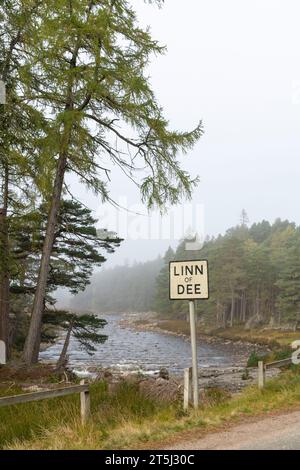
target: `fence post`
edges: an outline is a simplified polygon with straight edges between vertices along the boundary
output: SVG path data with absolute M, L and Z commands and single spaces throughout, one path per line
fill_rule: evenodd
M 265 370 L 264 363 L 263 361 L 259 361 L 258 364 L 258 387 L 259 389 L 263 389 L 265 385 Z
M 192 370 L 191 368 L 188 368 L 184 369 L 184 410 L 188 410 L 189 404 L 191 400 L 192 396 L 192 389 L 191 385 L 192 377 Z
M 81 413 L 81 421 L 83 425 L 86 423 L 90 416 L 90 391 L 80 392 Z M 81 380 L 80 384 L 83 385 L 85 384 L 85 380 Z

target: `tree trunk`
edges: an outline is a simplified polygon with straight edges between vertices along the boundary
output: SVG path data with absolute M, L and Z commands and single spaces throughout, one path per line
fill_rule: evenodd
M 9 168 L 7 158 L 4 161 L 4 173 L 3 196 L 3 206 L 0 210 L 0 249 L 1 263 L 2 265 L 0 269 L 0 338 L 5 344 L 6 361 L 8 359 L 10 354 L 9 333 L 9 288 L 10 284 L 9 261 L 9 240 L 7 214 L 8 210 L 9 177 Z M 5 85 L 6 86 L 14 51 L 21 38 L 21 28 L 16 32 L 16 36 L 11 41 L 8 48 L 6 58 L 3 64 L 1 78 Z
M 256 315 L 259 320 L 261 318 L 260 305 L 260 291 L 259 286 L 257 286 L 256 293 L 256 299 L 255 303 Z
M 246 321 L 246 308 L 247 306 L 246 293 L 247 292 L 243 291 L 242 302 L 242 322 L 245 323 Z
M 73 328 L 74 321 L 71 321 L 68 328 L 67 333 L 62 350 L 59 358 L 57 362 L 56 367 L 57 370 L 61 369 L 64 365 L 66 361 L 66 358 L 69 345 Z
M 235 305 L 234 292 L 232 289 L 231 296 L 231 303 L 230 320 L 230 326 L 232 329 L 234 321 Z
M 8 201 L 9 175 L 8 166 L 6 163 L 4 170 L 3 204 L 3 207 L 0 211 L 0 254 L 1 258 L 0 275 L 0 338 L 5 344 L 6 357 L 4 362 L 6 362 L 9 356 L 9 340 L 8 342 L 9 334 L 9 253 L 8 224 L 7 219 Z
M 41 337 L 42 317 L 45 298 L 50 265 L 50 261 L 54 240 L 63 185 L 67 159 L 65 152 L 60 155 L 58 162 L 50 211 L 48 219 L 46 234 L 43 247 L 41 261 L 33 307 L 30 325 L 24 348 L 23 357 L 24 361 L 29 365 L 38 361 L 39 352 Z
M 64 125 L 61 143 L 59 157 L 57 164 L 56 173 L 50 210 L 48 218 L 46 234 L 43 247 L 36 291 L 33 306 L 31 320 L 28 334 L 25 343 L 23 354 L 23 358 L 27 365 L 38 362 L 39 351 L 40 347 L 42 322 L 43 307 L 46 295 L 46 291 L 50 265 L 51 254 L 53 246 L 59 211 L 65 172 L 66 170 L 68 149 L 70 144 L 72 127 L 73 127 L 72 119 L 68 115 Z M 74 110 L 73 95 L 73 83 L 74 77 L 70 75 L 65 104 L 65 112 Z M 79 42 L 76 43 L 70 64 L 70 70 L 76 67 L 77 58 L 79 50 Z
M 227 323 L 227 306 L 225 306 L 223 312 L 223 328 L 226 329 Z
M 219 328 L 220 320 L 220 307 L 221 307 L 218 300 L 217 301 L 216 316 L 216 320 L 217 328 Z
M 295 333 L 298 329 L 299 323 L 299 319 L 298 312 L 296 318 L 295 323 L 293 329 L 293 330 Z

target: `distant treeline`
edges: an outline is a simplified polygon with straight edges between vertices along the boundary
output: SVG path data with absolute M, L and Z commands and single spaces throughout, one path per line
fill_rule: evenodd
M 93 275 L 90 286 L 82 293 L 76 296 L 72 301 L 71 308 L 78 310 L 91 310 L 101 312 L 146 312 L 152 309 L 155 301 L 156 285 L 156 278 L 163 265 L 163 259 L 160 257 L 154 260 L 144 263 L 136 263 L 132 266 L 125 265 L 103 270 Z
M 300 228 L 293 223 L 277 219 L 272 225 L 266 220 L 248 227 L 245 213 L 241 224 L 228 230 L 226 234 L 207 239 L 201 251 L 186 252 L 184 242 L 180 243 L 176 251 L 169 248 L 164 257 L 151 262 L 135 264 L 131 267 L 123 266 L 101 272 L 93 276 L 92 283 L 86 291 L 75 298 L 74 305 L 78 308 L 106 311 L 132 311 L 143 312 L 153 310 L 165 317 L 184 318 L 188 310 L 186 301 L 169 301 L 169 261 L 187 259 L 207 259 L 209 263 L 210 285 L 210 300 L 198 302 L 197 310 L 204 322 L 212 326 L 221 327 L 230 327 L 237 325 L 257 326 L 262 325 L 280 325 L 287 324 L 296 328 L 300 319 Z
M 207 239 L 203 249 L 199 252 L 189 252 L 188 259 L 207 259 L 209 263 L 210 293 L 210 300 L 198 302 L 198 311 L 205 322 L 218 327 L 231 327 L 235 325 L 255 326 L 268 324 L 274 325 L 290 324 L 296 328 L 300 319 L 300 228 L 293 223 L 277 219 L 273 225 L 266 221 L 255 223 L 249 228 L 245 220 L 239 226 L 229 229 L 224 236 Z M 168 277 L 169 261 L 187 259 L 185 244 L 181 243 L 174 254 L 170 248 L 164 258 L 165 264 L 158 277 L 155 303 L 154 308 L 162 314 L 180 317 L 187 312 L 187 302 L 168 300 L 169 277 Z

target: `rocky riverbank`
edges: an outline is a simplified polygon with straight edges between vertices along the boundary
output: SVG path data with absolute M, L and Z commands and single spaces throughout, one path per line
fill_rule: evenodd
M 233 367 L 199 367 L 199 376 L 200 390 L 203 394 L 206 389 L 221 389 L 230 393 L 237 393 L 247 386 L 257 384 L 257 368 L 246 368 L 247 363 L 250 353 L 265 354 L 271 350 L 266 346 L 243 341 L 237 341 L 197 333 L 198 341 L 210 345 L 215 344 L 226 353 L 235 354 L 237 358 L 236 363 Z M 159 319 L 152 313 L 144 314 L 134 313 L 129 313 L 124 315 L 120 322 L 120 327 L 137 331 L 143 331 L 158 332 L 162 334 L 180 337 L 185 341 L 189 341 L 189 324 L 187 323 L 187 332 L 170 330 L 164 327 L 170 323 Z M 281 372 L 277 369 L 269 369 L 266 376 L 268 379 L 276 376 Z M 179 389 L 181 389 L 182 383 L 182 379 L 178 377 Z
M 182 392 L 183 380 L 183 368 L 190 366 L 189 323 L 184 321 L 177 325 L 178 330 L 168 329 L 171 321 L 161 321 L 152 313 L 146 314 L 129 313 L 121 315 L 107 316 L 108 321 L 108 342 L 99 348 L 92 358 L 85 358 L 75 342 L 71 344 L 70 353 L 70 371 L 78 377 L 93 381 L 104 379 L 112 390 L 120 382 L 124 380 L 135 380 L 144 391 L 159 396 L 173 397 Z M 257 369 L 247 369 L 246 365 L 250 354 L 254 352 L 261 354 L 269 352 L 268 347 L 242 341 L 234 341 L 204 334 L 199 334 L 201 327 L 199 324 L 198 331 L 199 349 L 198 347 L 200 389 L 222 389 L 232 393 L 238 392 L 247 385 L 257 383 Z M 52 363 L 61 348 L 54 346 L 43 354 L 44 361 Z M 166 368 L 168 377 L 160 374 L 161 368 Z M 268 373 L 269 377 L 277 375 L 278 371 L 274 370 Z
M 149 377 L 141 375 L 121 375 L 108 371 L 104 371 L 98 375 L 97 380 L 103 376 L 109 385 L 109 389 L 113 391 L 120 381 L 127 381 L 136 383 L 143 394 L 149 397 L 160 399 L 166 401 L 173 401 L 177 399 L 182 399 L 183 395 L 183 378 L 178 376 L 170 376 L 164 369 L 156 376 Z M 199 368 L 199 386 L 201 395 L 205 395 L 206 391 L 213 390 L 219 390 L 231 394 L 235 394 L 241 392 L 246 387 L 250 385 L 256 385 L 258 381 L 257 372 L 257 368 L 229 367 L 222 367 L 218 368 Z M 266 376 L 267 380 L 280 374 L 279 369 L 267 369 Z

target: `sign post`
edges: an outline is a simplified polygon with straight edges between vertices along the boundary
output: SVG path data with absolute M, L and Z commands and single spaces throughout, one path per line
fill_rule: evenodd
M 190 324 L 191 338 L 192 360 L 192 373 L 193 395 L 193 400 L 194 408 L 198 408 L 199 400 L 199 395 L 198 372 L 197 349 L 196 326 L 195 305 L 195 301 L 189 301 Z
M 196 321 L 195 308 L 195 299 L 209 299 L 208 274 L 208 263 L 205 259 L 201 261 L 190 261 L 170 262 L 170 284 L 169 286 L 170 300 L 188 300 L 189 302 L 190 325 L 191 337 L 192 361 L 193 402 L 194 408 L 198 408 L 199 404 L 198 362 L 197 353 Z

